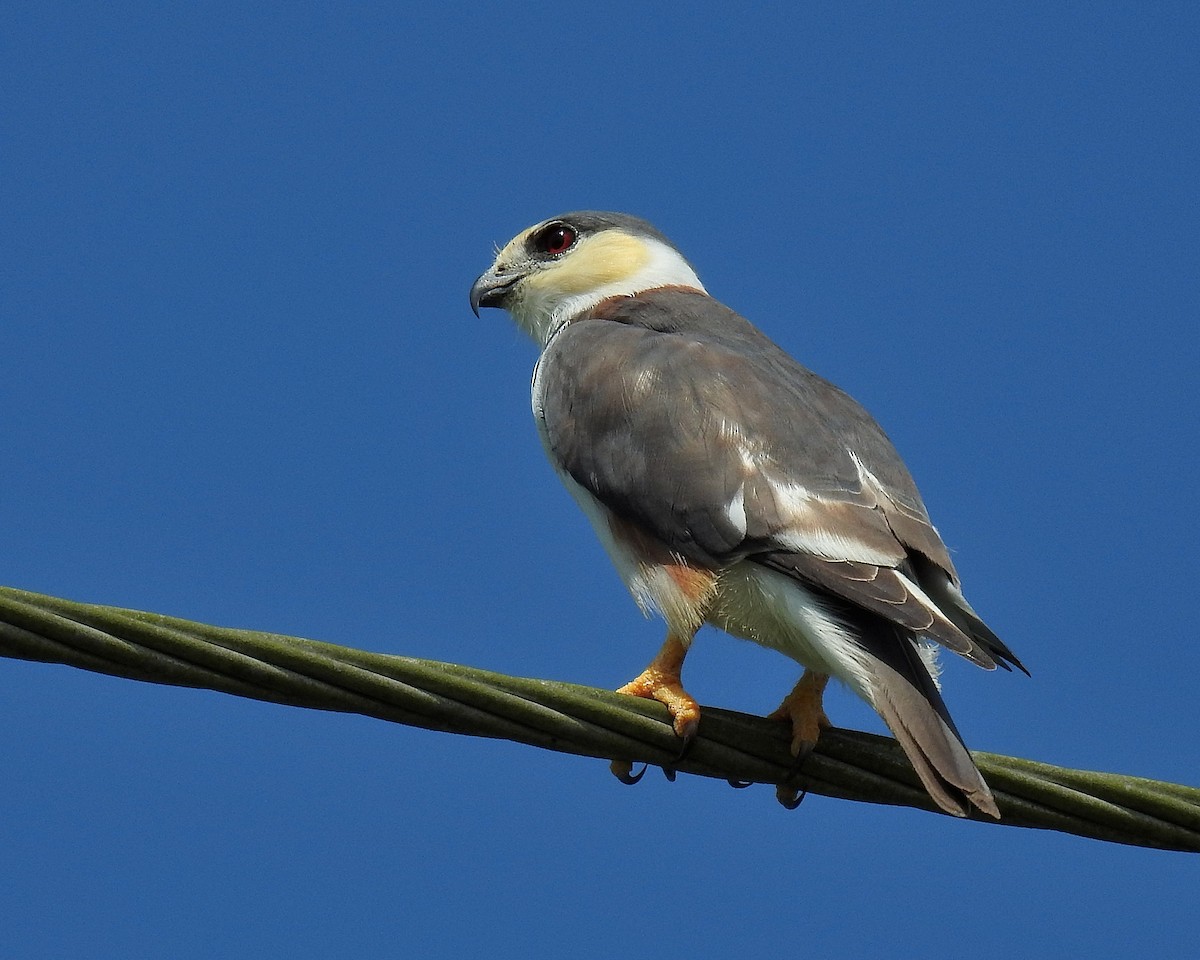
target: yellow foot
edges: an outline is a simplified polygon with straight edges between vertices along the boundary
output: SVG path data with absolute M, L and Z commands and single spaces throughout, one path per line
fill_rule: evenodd
M 823 693 L 830 677 L 826 675 L 807 670 L 778 708 L 769 715 L 769 719 L 790 720 L 792 727 L 791 754 L 796 757 L 806 756 L 816 746 L 821 730 L 832 726 L 824 712 L 822 703 Z
M 673 677 L 663 674 L 652 665 L 637 678 L 621 687 L 615 692 L 647 699 L 652 699 L 664 704 L 672 718 L 675 734 L 687 742 L 695 736 L 698 727 L 700 712 L 698 703 L 684 690 L 677 674 Z
M 672 718 L 675 733 L 687 743 L 696 735 L 700 714 L 699 705 L 683 688 L 680 677 L 680 673 L 687 650 L 685 642 L 669 633 L 661 649 L 649 666 L 638 677 L 618 689 L 618 693 L 656 700 L 665 705 Z

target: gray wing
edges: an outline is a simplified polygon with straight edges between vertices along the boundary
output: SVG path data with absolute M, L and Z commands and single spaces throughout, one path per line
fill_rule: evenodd
M 564 328 L 539 360 L 537 404 L 549 453 L 561 468 L 617 515 L 644 527 L 672 549 L 696 561 L 718 567 L 745 557 L 771 566 L 907 630 L 927 635 L 984 667 L 1016 659 L 965 603 L 946 548 L 931 524 L 912 479 L 882 430 L 855 400 L 795 362 L 745 320 L 708 296 L 680 291 L 661 291 L 612 302 Z

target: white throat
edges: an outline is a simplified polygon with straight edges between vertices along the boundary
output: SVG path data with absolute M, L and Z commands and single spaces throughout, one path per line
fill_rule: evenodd
M 602 284 L 584 292 L 571 294 L 524 295 L 515 299 L 508 308 L 516 323 L 529 334 L 544 348 L 557 332 L 574 318 L 606 299 L 621 296 L 633 296 L 659 287 L 676 286 L 691 288 L 703 293 L 707 292 L 693 269 L 675 249 L 653 238 L 640 238 L 650 256 L 645 263 L 625 277 Z

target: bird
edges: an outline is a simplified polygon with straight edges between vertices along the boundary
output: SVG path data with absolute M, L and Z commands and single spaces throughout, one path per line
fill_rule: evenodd
M 905 464 L 876 420 L 848 394 L 802 365 L 745 318 L 710 295 L 687 258 L 651 223 L 621 212 L 581 211 L 554 216 L 522 231 L 503 247 L 470 288 L 470 308 L 503 308 L 540 348 L 531 387 L 534 421 L 548 460 L 589 521 L 639 607 L 666 620 L 666 639 L 645 670 L 617 692 L 662 702 L 685 745 L 696 735 L 701 708 L 683 686 L 680 672 L 697 630 L 705 623 L 784 654 L 805 669 L 772 718 L 791 723 L 790 753 L 805 758 L 829 724 L 822 702 L 827 683 L 834 677 L 872 706 L 890 729 L 935 805 L 951 815 L 1001 817 L 993 793 L 970 755 L 940 692 L 938 651 L 945 648 L 984 668 L 1029 671 L 966 601 L 953 563 Z

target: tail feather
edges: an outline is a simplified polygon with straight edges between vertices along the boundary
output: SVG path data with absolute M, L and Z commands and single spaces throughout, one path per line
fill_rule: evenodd
M 918 555 L 910 557 L 920 585 L 943 613 L 957 628 L 984 648 L 998 665 L 1007 670 L 1011 670 L 1010 663 L 1029 676 L 1029 671 L 1011 650 L 984 622 L 971 606 L 957 586 L 943 570 Z
M 863 633 L 864 646 L 872 656 L 873 705 L 895 736 L 931 797 L 945 812 L 966 817 L 971 805 L 999 820 L 1000 814 L 993 795 L 970 755 L 929 672 L 908 633 L 876 619 Z

